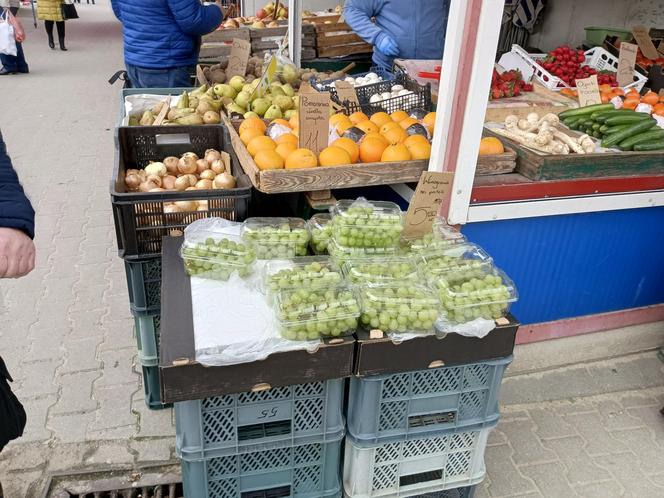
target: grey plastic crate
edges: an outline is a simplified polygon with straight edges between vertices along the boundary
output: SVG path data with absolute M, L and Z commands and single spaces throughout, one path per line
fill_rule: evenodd
M 337 437 L 344 432 L 343 403 L 344 379 L 338 379 L 276 388 L 260 392 L 251 392 L 175 403 L 176 434 L 177 450 L 184 460 L 205 459 L 256 450 L 267 444 L 273 447 L 315 442 L 326 442 Z
M 147 367 L 143 366 L 142 368 L 144 395 L 146 404 L 150 410 L 159 410 L 172 407 L 172 405 L 163 403 L 162 399 L 161 380 L 158 367 Z
M 246 498 L 291 497 L 304 498 L 341 497 L 340 462 L 341 445 L 343 434 L 337 440 L 329 443 L 314 443 L 271 449 L 198 461 L 182 460 L 182 472 L 184 495 L 188 498 Z
M 418 495 L 412 498 L 473 498 L 478 485 L 470 486 L 429 493 Z
M 499 416 L 498 398 L 501 383 L 505 370 L 512 360 L 512 356 L 483 362 L 389 375 L 383 375 L 363 378 L 351 377 L 348 411 L 348 431 L 359 443 L 374 444 L 388 440 L 399 440 L 443 430 L 457 429 L 462 430 L 477 429 L 495 424 Z
M 125 261 L 125 266 L 130 305 L 131 310 L 134 315 L 141 315 L 159 313 L 161 302 L 161 258 L 157 257 L 141 260 Z
M 135 330 L 137 341 L 138 357 L 140 364 L 144 367 L 158 367 L 159 350 L 160 314 L 153 315 L 144 315 L 134 316 L 135 326 Z

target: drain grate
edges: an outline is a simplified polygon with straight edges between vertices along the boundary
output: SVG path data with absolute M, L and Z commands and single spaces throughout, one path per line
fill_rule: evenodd
M 62 491 L 55 497 L 60 498 L 180 498 L 183 496 L 182 485 L 177 483 L 159 485 L 120 489 L 114 489 L 102 491 L 97 491 L 77 493 L 73 494 L 67 491 Z

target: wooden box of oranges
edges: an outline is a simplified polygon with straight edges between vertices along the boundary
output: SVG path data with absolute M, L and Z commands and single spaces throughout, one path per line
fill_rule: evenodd
M 243 168 L 257 189 L 265 193 L 276 193 L 325 190 L 354 187 L 416 182 L 428 167 L 435 112 L 413 118 L 403 111 L 397 111 L 389 115 L 383 112 L 375 113 L 370 117 L 360 112 L 347 115 L 341 113 L 330 116 L 330 123 L 338 136 L 333 136 L 329 146 L 316 155 L 311 150 L 298 148 L 298 116 L 294 116 L 288 121 L 281 119 L 269 121 L 253 118 L 237 121 L 226 119 L 234 149 Z

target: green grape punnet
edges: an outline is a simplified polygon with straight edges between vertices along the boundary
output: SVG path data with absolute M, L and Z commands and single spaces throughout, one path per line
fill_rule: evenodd
M 249 218 L 244 223 L 242 233 L 242 240 L 252 247 L 258 259 L 282 259 L 306 255 L 309 241 L 309 234 L 303 219 L 295 218 Z
M 331 214 L 321 213 L 313 216 L 307 223 L 311 238 L 310 245 L 314 254 L 323 255 L 328 253 L 328 244 L 332 235 Z
M 346 261 L 343 266 L 344 274 L 350 283 L 355 284 L 385 284 L 407 282 L 416 282 L 420 279 L 416 264 L 410 258 L 402 257 L 385 258 L 371 258 Z
M 188 275 L 220 280 L 228 280 L 233 273 L 237 273 L 240 277 L 248 277 L 252 272 L 256 256 L 253 250 L 245 244 L 226 238 L 216 239 L 208 236 L 204 241 L 194 242 L 185 241 L 181 249 L 181 256 Z
M 284 261 L 272 261 L 267 264 L 264 281 L 264 287 L 269 292 L 275 292 L 288 289 L 310 289 L 324 287 L 333 287 L 342 283 L 343 277 L 337 266 L 327 257 L 314 256 L 310 257 L 296 258 L 287 262 L 289 266 L 284 268 Z
M 369 329 L 379 329 L 386 333 L 395 332 L 428 332 L 432 330 L 439 315 L 439 302 L 432 294 L 431 290 L 424 286 L 412 284 L 397 285 L 365 286 L 360 289 L 361 314 L 360 321 L 361 325 Z
M 332 231 L 334 239 L 340 246 L 351 247 L 387 248 L 399 245 L 401 234 L 403 230 L 403 217 L 400 209 L 395 203 L 378 201 L 338 201 L 332 211 L 333 216 L 332 223 Z
M 348 261 L 363 260 L 375 257 L 389 257 L 401 255 L 401 247 L 379 247 L 373 248 L 351 247 L 344 247 L 339 245 L 333 237 L 328 244 L 328 251 L 333 261 L 340 266 L 343 266 L 343 263 Z
M 444 276 L 446 280 L 452 283 L 459 281 L 465 281 L 475 277 L 483 276 L 486 272 L 486 268 L 492 267 L 492 258 L 480 247 L 474 244 L 468 243 L 464 244 L 458 244 L 446 249 L 430 253 L 421 254 L 420 265 L 420 270 L 422 274 L 431 277 Z

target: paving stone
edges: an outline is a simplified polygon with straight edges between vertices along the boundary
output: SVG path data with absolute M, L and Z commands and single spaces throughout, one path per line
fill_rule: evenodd
M 655 440 L 651 431 L 645 427 L 642 428 L 612 432 L 613 437 L 620 441 L 635 452 L 640 462 L 640 467 L 643 472 L 649 476 L 659 474 L 664 472 L 664 445 L 658 444 Z
M 95 418 L 95 412 L 85 412 L 83 413 L 56 415 L 50 416 L 47 423 L 47 427 L 55 434 L 58 441 L 65 443 L 77 443 L 86 441 L 86 435 L 88 426 L 94 422 Z
M 139 429 L 135 436 L 137 438 L 144 438 L 165 437 L 174 436 L 175 430 L 172 407 L 160 410 L 150 410 L 146 405 L 142 388 L 132 395 L 132 412 L 139 414 Z
M 66 342 L 66 350 L 65 361 L 59 371 L 60 374 L 89 370 L 96 370 L 100 368 L 100 361 L 96 357 L 97 349 L 103 340 L 100 336 L 87 337 L 74 339 L 68 339 Z
M 85 468 L 84 461 L 86 454 L 92 453 L 98 444 L 96 441 L 89 441 L 84 443 L 62 443 L 54 445 L 50 455 L 49 466 L 49 470 L 53 472 L 68 472 L 72 473 Z
M 126 384 L 118 384 L 101 387 L 98 383 L 95 383 L 93 397 L 98 401 L 99 406 L 96 412 L 96 420 L 89 427 L 89 432 L 97 432 L 112 428 L 127 427 L 128 431 L 127 438 L 135 433 L 138 420 L 138 416 L 131 411 L 131 395 L 139 389 L 138 382 L 138 378 L 134 378 L 134 382 Z
M 529 414 L 536 426 L 535 432 L 540 439 L 547 439 L 566 437 L 576 435 L 574 428 L 570 425 L 551 408 L 533 408 L 529 410 Z
M 99 443 L 98 448 L 87 455 L 84 462 L 88 465 L 100 466 L 132 462 L 133 460 L 133 455 L 129 452 L 126 440 L 117 442 L 113 441 L 104 441 Z
M 595 462 L 609 471 L 619 482 L 623 483 L 628 480 L 640 479 L 641 480 L 646 480 L 646 476 L 641 469 L 641 464 L 636 454 L 631 451 L 594 457 Z
M 96 410 L 97 406 L 97 402 L 92 399 L 92 382 L 100 376 L 100 372 L 96 371 L 91 372 L 78 372 L 59 376 L 62 383 L 60 398 L 56 404 L 52 407 L 50 414 L 53 415 L 83 412 Z
M 26 355 L 23 359 L 24 363 L 55 361 L 61 361 L 64 356 L 63 337 L 63 332 L 55 332 L 46 334 L 40 337 L 35 337 L 35 333 L 33 332 L 30 346 Z
M 23 435 L 19 441 L 23 443 L 37 442 L 50 440 L 52 433 L 46 426 L 49 408 L 55 404 L 58 397 L 54 394 L 36 398 L 28 399 L 20 398 L 27 415 L 27 420 Z
M 585 414 L 577 414 L 569 415 L 565 417 L 570 424 L 574 426 L 577 431 L 586 441 L 586 450 L 588 454 L 592 456 L 623 452 L 631 449 L 616 439 L 603 427 L 601 416 L 597 413 L 587 413 Z
M 522 476 L 517 468 L 511 458 L 513 452 L 509 445 L 499 445 L 486 448 L 485 459 L 487 468 L 487 472 L 491 477 L 489 488 L 490 496 L 512 496 L 538 490 L 531 481 Z
M 171 450 L 174 449 L 174 440 L 170 437 L 166 438 L 141 440 L 134 440 L 130 441 L 129 446 L 130 450 L 135 454 L 137 464 L 176 461 L 172 458 L 172 454 Z
M 61 358 L 51 360 L 35 362 L 24 364 L 23 369 L 26 374 L 21 384 L 20 388 L 16 389 L 16 394 L 25 400 L 59 393 L 59 388 L 54 382 L 54 377 L 56 369 L 62 362 Z M 62 356 L 63 352 L 59 349 L 56 353 Z
M 507 437 L 505 435 L 499 428 L 496 428 L 489 433 L 487 445 L 490 446 L 502 445 L 508 443 Z
M 520 404 L 567 399 L 571 397 L 579 397 L 597 394 L 604 392 L 604 388 L 598 381 L 596 377 L 591 376 L 586 368 L 568 368 L 544 373 L 504 378 L 501 394 L 507 404 Z
M 542 495 L 546 498 L 570 498 L 579 496 L 567 482 L 564 476 L 564 467 L 558 462 L 551 462 L 553 463 L 530 465 L 519 468 L 523 475 L 534 481 Z
M 33 472 L 20 472 L 12 473 L 6 478 L 2 478 L 4 496 L 7 498 L 20 497 L 30 498 L 38 496 L 38 495 L 45 485 L 46 479 L 42 471 L 37 471 Z
M 611 474 L 604 469 L 595 465 L 584 449 L 585 442 L 583 438 L 576 436 L 571 437 L 543 441 L 544 447 L 555 451 L 566 470 L 567 481 L 573 486 L 611 479 Z
M 12 442 L 2 452 L 3 468 L 7 471 L 15 471 L 19 470 L 24 471 L 36 470 L 44 466 L 50 450 L 45 443 L 23 443 L 19 440 Z
M 639 498 L 644 497 L 659 497 L 664 496 L 664 487 L 657 486 L 648 480 L 636 479 L 626 479 L 621 481 L 621 484 L 625 491 L 624 497 L 635 497 Z
M 138 379 L 137 375 L 131 371 L 134 361 L 134 357 L 136 354 L 136 348 L 134 347 L 128 350 L 121 350 L 117 349 L 113 350 L 99 351 L 98 358 L 103 362 L 102 375 L 95 384 L 95 389 L 118 384 L 123 384 L 132 383 L 137 386 Z
M 628 414 L 641 420 L 643 424 L 649 428 L 654 435 L 656 440 L 664 443 L 664 424 L 662 424 L 662 417 L 660 411 L 662 407 L 658 405 L 654 407 L 637 407 L 628 409 Z
M 606 498 L 623 496 L 624 491 L 618 482 L 614 480 L 608 480 L 610 481 L 598 482 L 577 486 L 574 488 L 578 495 L 584 498 Z
M 539 439 L 534 432 L 534 424 L 531 422 L 512 421 L 500 423 L 500 429 L 505 435 L 509 441 L 510 445 L 514 450 L 513 460 L 516 465 L 528 465 L 536 463 L 552 462 L 558 459 L 555 453 L 543 447 Z
M 597 403 L 597 408 L 603 419 L 603 424 L 606 429 L 610 431 L 629 429 L 637 428 L 643 426 L 642 421 L 637 418 L 632 416 L 618 401 L 610 400 L 605 401 L 601 401 Z

